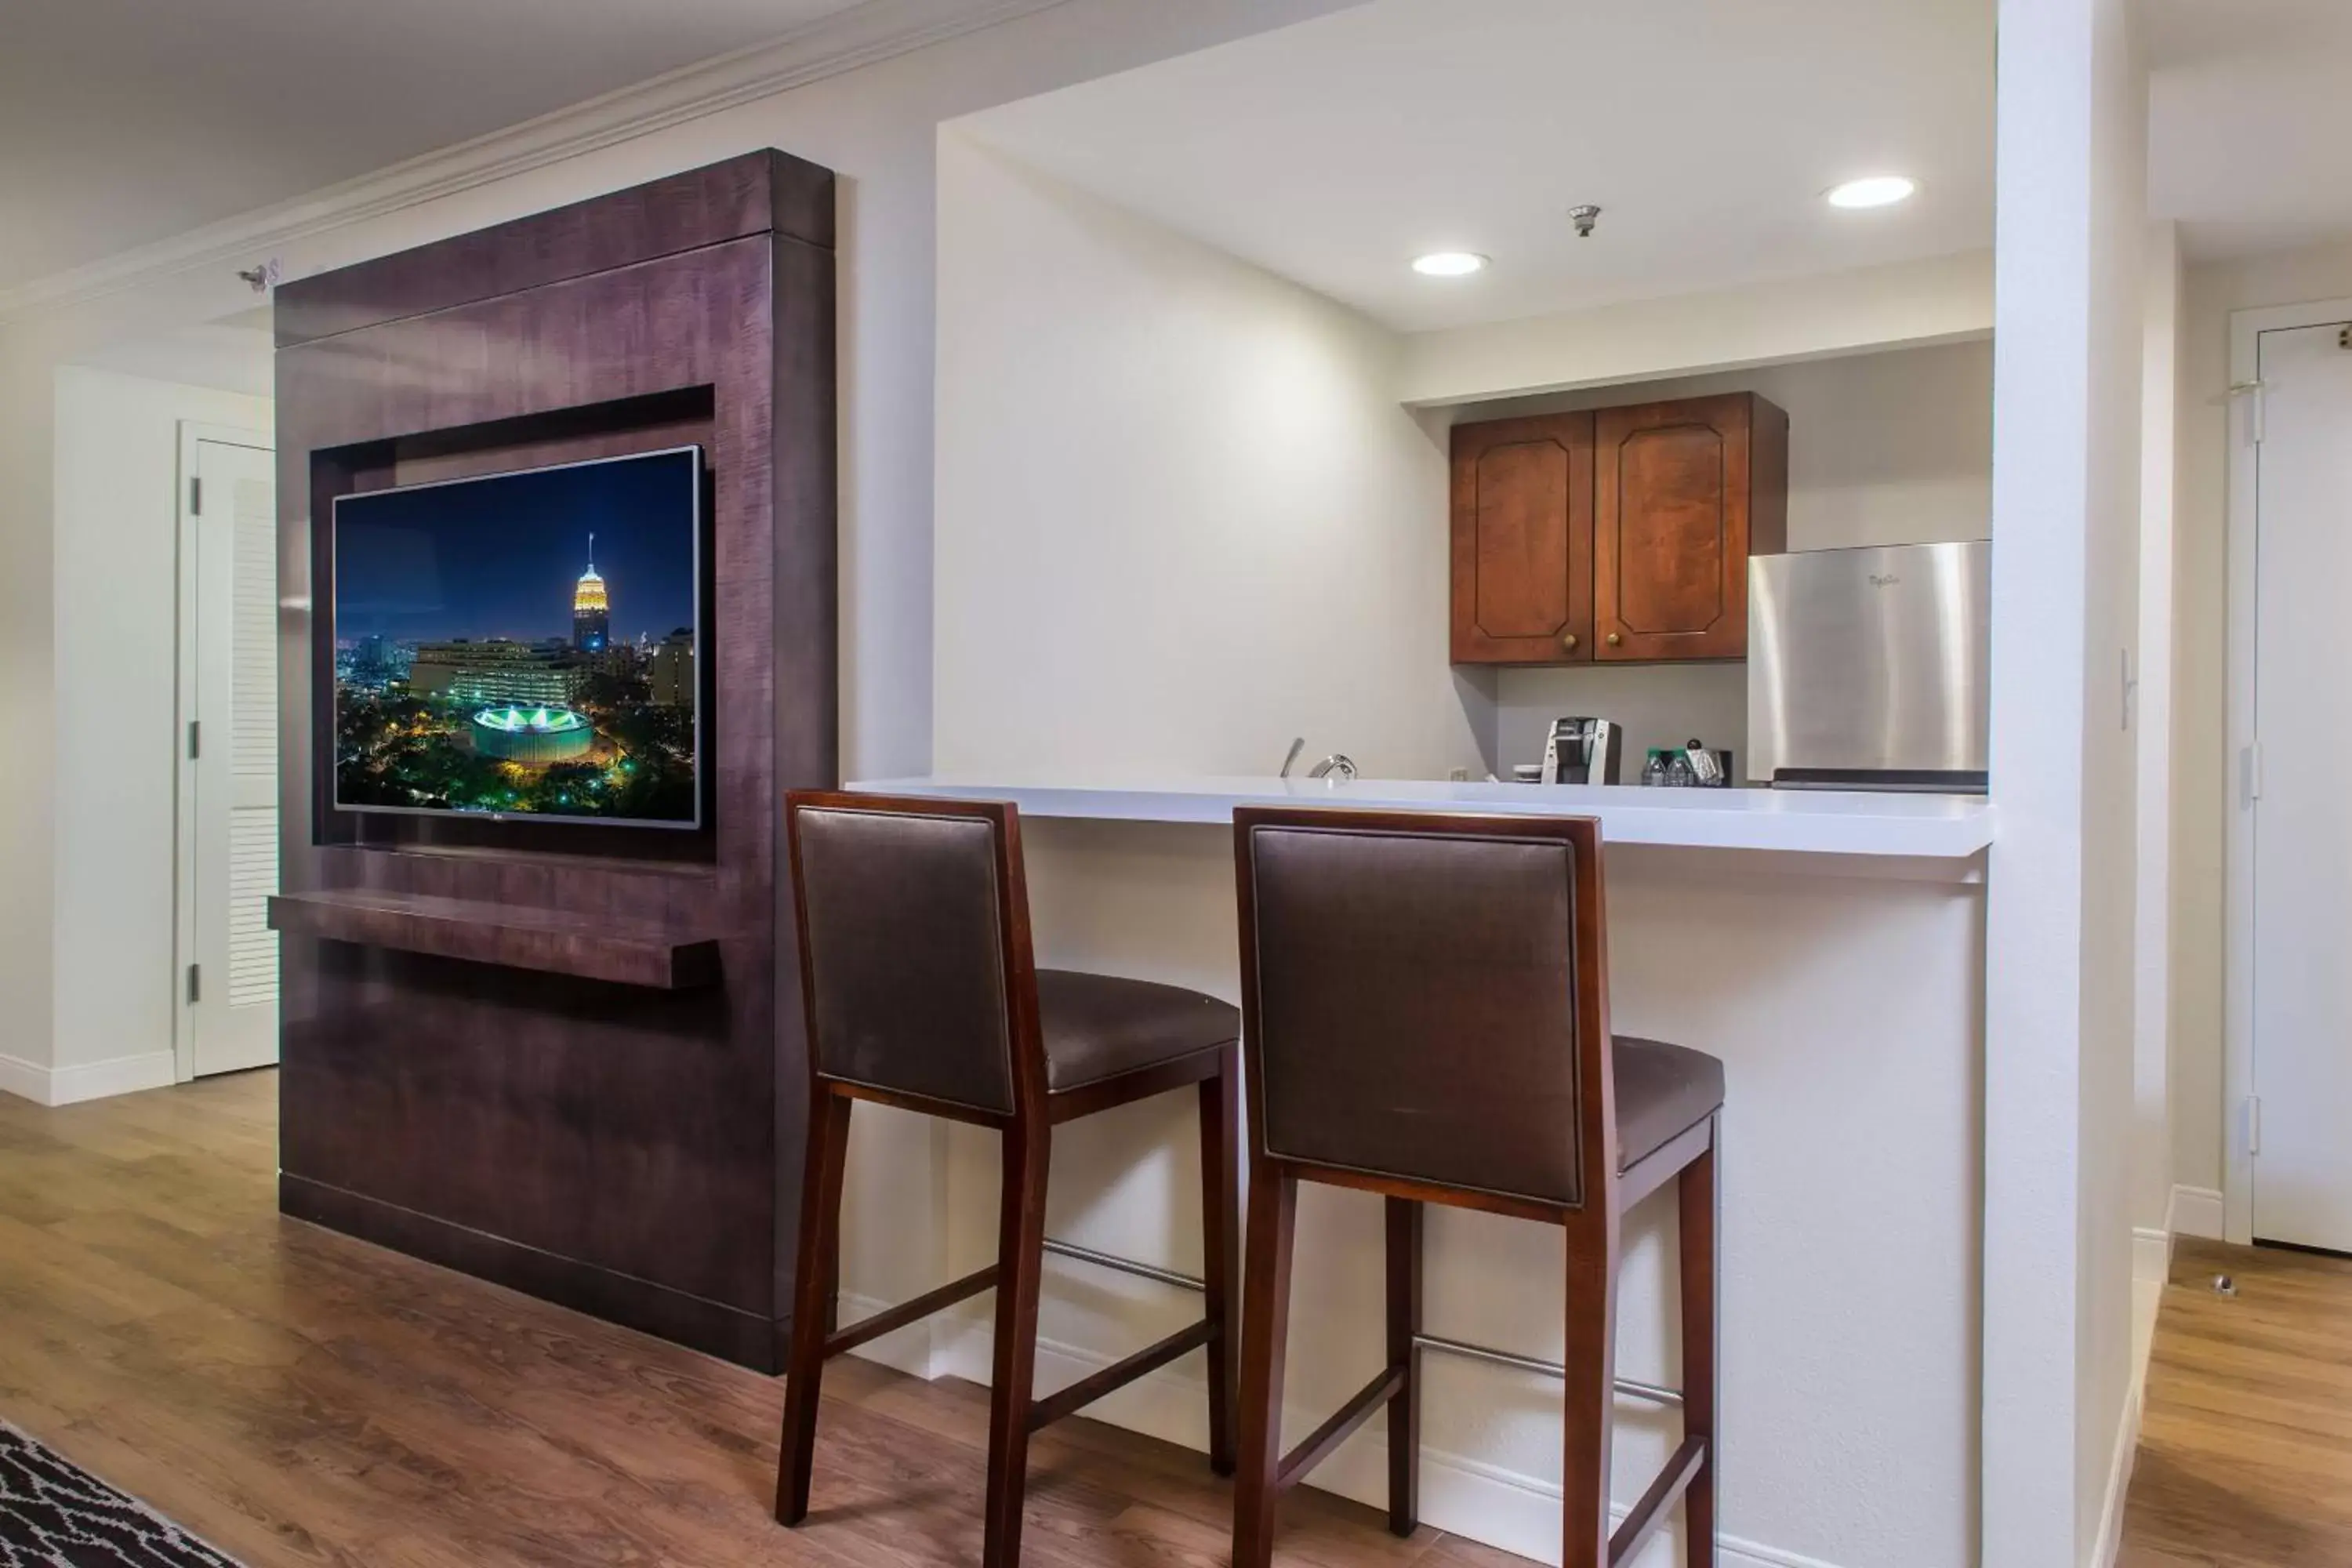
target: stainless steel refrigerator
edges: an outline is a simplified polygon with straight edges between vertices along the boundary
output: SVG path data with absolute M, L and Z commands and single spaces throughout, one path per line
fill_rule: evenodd
M 1980 542 L 1841 549 L 1754 556 L 1749 563 L 1748 775 L 1751 783 L 1789 787 L 1982 792 L 1988 765 L 1990 542 Z

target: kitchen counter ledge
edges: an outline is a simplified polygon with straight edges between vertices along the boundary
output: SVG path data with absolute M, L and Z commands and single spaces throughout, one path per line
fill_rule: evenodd
M 1888 793 L 1689 789 L 1361 779 L 1338 784 L 1302 778 L 1175 776 L 1105 781 L 1021 781 L 949 774 L 855 782 L 850 790 L 961 800 L 1011 800 L 1025 817 L 1223 825 L 1239 805 L 1310 805 L 1366 808 L 1596 816 L 1609 844 L 1951 862 L 1975 862 L 1993 838 L 1995 812 L 1983 797 Z

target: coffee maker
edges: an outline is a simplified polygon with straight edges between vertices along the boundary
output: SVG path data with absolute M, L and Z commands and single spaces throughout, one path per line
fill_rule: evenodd
M 1591 717 L 1565 717 L 1555 720 L 1549 728 L 1539 779 L 1545 784 L 1619 784 L 1623 743 L 1623 727 L 1609 720 Z

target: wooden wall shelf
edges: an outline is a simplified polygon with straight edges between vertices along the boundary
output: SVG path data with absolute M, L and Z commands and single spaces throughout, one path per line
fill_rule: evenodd
M 690 934 L 538 908 L 373 889 L 345 889 L 283 894 L 268 900 L 270 927 L 311 937 L 666 990 L 697 989 L 715 984 L 719 973 L 719 941 L 709 934 Z

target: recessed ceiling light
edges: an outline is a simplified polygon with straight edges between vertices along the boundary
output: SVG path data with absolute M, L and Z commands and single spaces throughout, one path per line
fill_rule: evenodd
M 1826 192 L 1826 199 L 1832 206 L 1848 209 L 1872 208 L 1892 205 L 1906 200 L 1916 192 L 1916 182 L 1906 176 L 1890 174 L 1863 177 L 1840 184 Z
M 1459 277 L 1473 274 L 1485 269 L 1489 264 L 1489 258 L 1483 255 L 1464 251 L 1438 251 L 1419 256 L 1411 263 L 1414 271 L 1426 276 L 1440 277 Z

